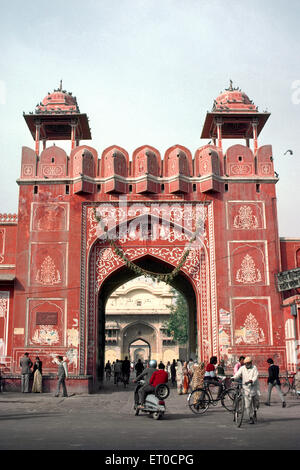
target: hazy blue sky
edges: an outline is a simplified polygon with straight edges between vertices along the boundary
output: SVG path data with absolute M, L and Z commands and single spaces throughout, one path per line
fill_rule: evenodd
M 77 96 L 80 110 L 87 113 L 90 119 L 93 139 L 90 143 L 101 154 L 106 147 L 115 144 L 123 146 L 131 155 L 134 149 L 144 144 L 154 145 L 163 155 L 165 150 L 175 144 L 185 145 L 194 153 L 197 148 L 207 142 L 199 139 L 206 111 L 211 109 L 214 98 L 233 80 L 233 85 L 241 87 L 262 111 L 267 108 L 272 114 L 259 139 L 259 145 L 272 144 L 276 170 L 280 177 L 277 189 L 280 236 L 300 236 L 299 144 L 300 106 L 300 90 L 299 31 L 300 1 L 264 0 L 252 2 L 212 0 L 70 0 L 35 1 L 13 0 L 1 3 L 0 18 L 0 91 L 1 193 L 0 212 L 17 212 L 18 187 L 15 181 L 19 176 L 22 145 L 33 147 L 33 142 L 22 115 L 23 111 L 33 111 L 37 103 L 63 79 L 63 87 Z M 283 155 L 287 149 L 293 149 L 294 156 Z

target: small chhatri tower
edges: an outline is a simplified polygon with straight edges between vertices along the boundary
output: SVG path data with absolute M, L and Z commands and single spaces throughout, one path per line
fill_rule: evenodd
M 259 112 L 258 108 L 240 88 L 234 88 L 230 79 L 230 86 L 214 100 L 212 111 L 207 113 L 202 131 L 201 138 L 211 138 L 215 145 L 218 140 L 218 147 L 222 149 L 222 139 L 245 139 L 248 148 L 250 139 L 253 139 L 253 146 L 254 154 L 256 154 L 258 146 L 257 139 L 270 115 L 268 112 Z
M 23 114 L 28 127 L 35 141 L 35 151 L 38 156 L 39 152 L 40 141 L 43 141 L 43 149 L 46 149 L 46 142 L 50 140 L 71 140 L 71 150 L 80 145 L 80 140 L 91 140 L 91 132 L 87 115 L 80 112 L 76 97 L 72 96 L 72 93 L 62 89 L 62 81 L 60 81 L 60 87 L 47 95 L 40 103 L 36 105 L 35 111 L 28 114 Z

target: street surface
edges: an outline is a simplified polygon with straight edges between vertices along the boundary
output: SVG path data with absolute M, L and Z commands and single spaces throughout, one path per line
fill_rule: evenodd
M 245 422 L 239 430 L 233 422 L 232 415 L 219 404 L 215 407 L 211 407 L 204 415 L 196 416 L 189 410 L 186 395 L 178 396 L 175 388 L 171 388 L 171 393 L 166 402 L 168 410 L 162 420 L 156 421 L 146 414 L 134 415 L 133 404 L 134 383 L 124 390 L 122 383 L 117 387 L 112 383 L 104 385 L 99 393 L 91 395 L 74 395 L 67 398 L 56 398 L 51 394 L 42 394 L 0 393 L 0 450 L 125 450 L 246 450 L 259 449 L 293 450 L 300 449 L 300 399 L 288 395 L 286 409 L 282 408 L 275 388 L 272 395 L 272 407 L 264 406 L 265 394 L 262 395 L 257 424 L 251 425 Z

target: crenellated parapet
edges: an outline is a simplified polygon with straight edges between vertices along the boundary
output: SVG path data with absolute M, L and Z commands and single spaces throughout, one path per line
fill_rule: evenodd
M 275 183 L 272 148 L 269 144 L 258 148 L 256 156 L 248 146 L 237 144 L 228 148 L 225 153 L 218 147 L 214 145 L 205 145 L 196 150 L 194 156 L 188 148 L 180 145 L 175 145 L 166 150 L 163 158 L 157 149 L 149 145 L 142 146 L 133 151 L 132 158 L 125 149 L 115 145 L 105 148 L 99 160 L 97 151 L 93 148 L 85 145 L 79 146 L 72 150 L 69 157 L 63 149 L 54 145 L 43 150 L 38 158 L 33 150 L 23 146 L 20 184 L 33 184 L 33 179 L 36 184 L 65 182 L 67 184 L 73 184 L 73 193 L 93 193 L 97 192 L 110 193 L 134 193 L 138 194 L 151 193 L 185 194 L 197 191 L 204 192 L 222 192 L 223 183 L 234 181 L 249 179 L 266 181 L 271 179 Z

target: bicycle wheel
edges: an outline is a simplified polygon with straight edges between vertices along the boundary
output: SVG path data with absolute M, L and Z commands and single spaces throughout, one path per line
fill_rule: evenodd
M 234 420 L 237 426 L 237 427 L 241 427 L 243 419 L 244 413 L 244 403 L 243 396 L 238 396 L 235 401 L 234 416 Z
M 232 412 L 234 411 L 234 401 L 237 392 L 235 388 L 229 388 L 231 389 L 226 389 L 223 393 L 221 397 L 221 403 L 224 408 L 229 411 Z
M 210 403 L 210 399 L 208 393 L 204 390 L 206 389 L 196 389 L 189 395 L 188 402 L 189 407 L 193 413 L 197 414 L 201 414 L 205 413 L 208 408 Z

